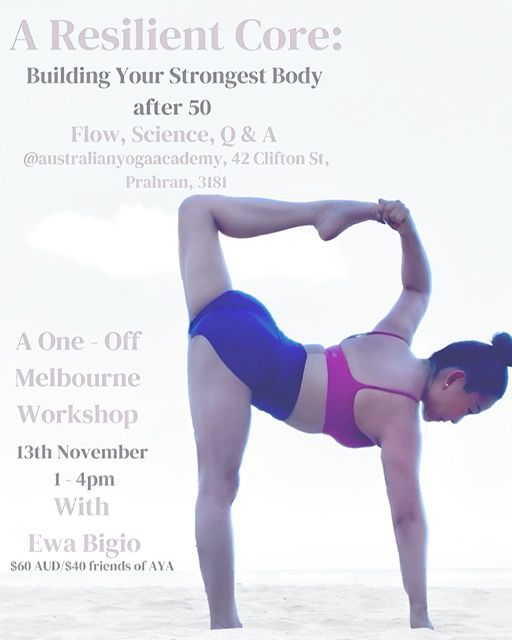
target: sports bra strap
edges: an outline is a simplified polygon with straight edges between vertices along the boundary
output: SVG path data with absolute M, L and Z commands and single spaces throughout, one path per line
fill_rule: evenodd
M 371 331 L 373 332 L 369 332 L 357 334 L 350 336 L 347 339 L 353 338 L 365 335 L 383 335 L 397 338 L 407 343 L 408 345 L 408 341 L 406 339 L 399 335 L 394 333 L 382 331 Z
M 397 389 L 366 384 L 360 383 L 363 388 L 373 390 L 378 390 L 397 395 L 400 395 L 411 399 L 417 403 L 421 400 L 409 392 Z
M 364 335 L 384 335 L 394 337 L 400 339 L 405 342 L 407 343 L 407 340 L 401 336 L 397 334 L 389 332 L 381 331 L 374 331 L 372 332 L 368 332 Z
M 354 378 L 353 378 L 362 388 L 378 390 L 390 393 L 407 397 L 415 401 L 415 402 L 419 402 L 421 400 L 409 392 L 397 389 L 372 385 L 361 383 Z M 397 334 L 389 332 L 379 331 L 369 332 L 360 334 L 356 334 L 348 338 L 353 338 L 358 337 L 364 335 L 384 335 L 397 338 L 405 342 L 408 344 L 406 340 L 401 336 Z

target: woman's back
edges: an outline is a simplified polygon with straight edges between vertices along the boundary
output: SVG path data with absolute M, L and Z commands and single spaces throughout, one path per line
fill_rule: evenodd
M 356 447 L 379 444 L 385 428 L 389 429 L 394 420 L 410 421 L 416 415 L 418 402 L 427 380 L 428 373 L 423 362 L 417 359 L 411 352 L 406 342 L 395 336 L 370 333 L 344 339 L 339 346 L 325 350 L 316 345 L 306 345 L 308 354 L 300 393 L 294 410 L 286 422 L 301 430 L 313 433 L 326 431 L 344 445 Z M 342 431 L 348 430 L 345 443 Z

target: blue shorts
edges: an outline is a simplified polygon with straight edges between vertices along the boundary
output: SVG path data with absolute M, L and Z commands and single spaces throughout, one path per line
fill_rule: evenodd
M 280 331 L 268 310 L 255 298 L 241 291 L 229 290 L 220 295 L 205 306 L 190 323 L 188 332 L 190 336 L 202 335 L 207 338 L 221 359 L 234 374 L 249 387 L 252 393 L 252 404 L 280 420 L 285 420 L 292 412 L 299 394 L 307 355 L 303 345 L 288 338 Z

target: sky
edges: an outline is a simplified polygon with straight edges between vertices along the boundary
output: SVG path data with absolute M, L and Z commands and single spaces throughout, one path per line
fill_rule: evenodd
M 22 2 L 4 9 L 0 28 L 3 61 L 2 232 L 0 239 L 2 278 L 1 448 L 0 455 L 3 518 L 0 571 L 8 571 L 11 561 L 34 560 L 28 549 L 30 534 L 54 538 L 78 537 L 87 532 L 142 540 L 143 551 L 132 556 L 171 560 L 179 570 L 197 570 L 193 523 L 196 477 L 194 438 L 188 411 L 186 375 L 187 321 L 177 260 L 176 212 L 180 202 L 195 189 L 126 189 L 126 175 L 196 177 L 202 173 L 196 167 L 131 169 L 110 167 L 23 167 L 25 153 L 115 153 L 210 152 L 199 145 L 72 143 L 72 126 L 119 130 L 128 137 L 132 127 L 205 128 L 217 134 L 224 127 L 252 127 L 260 141 L 214 148 L 229 160 L 236 152 L 273 149 L 292 154 L 324 153 L 329 166 L 226 166 L 226 194 L 300 201 L 334 198 L 370 201 L 399 198 L 410 208 L 430 259 L 433 276 L 432 304 L 414 340 L 413 351 L 422 358 L 455 339 L 490 340 L 495 332 L 512 329 L 508 290 L 511 219 L 508 193 L 512 105 L 508 63 L 512 54 L 508 26 L 512 14 L 508 2 L 306 2 L 210 3 L 195 0 L 174 13 L 165 2 L 126 3 L 120 8 L 97 2 L 70 9 L 67 3 L 41 4 Z M 326 437 L 302 434 L 254 409 L 250 439 L 241 471 L 241 487 L 233 512 L 239 569 L 390 569 L 398 565 L 378 450 L 348 450 Z M 311 228 L 247 240 L 222 239 L 234 286 L 260 297 L 289 336 L 306 343 L 335 344 L 345 336 L 370 329 L 387 312 L 400 292 L 400 243 L 396 234 L 376 224 L 354 226 L 332 243 L 322 243 Z M 490 411 L 455 425 L 424 424 L 421 478 L 430 531 L 429 560 L 433 568 L 511 568 L 512 519 L 507 505 L 512 487 L 509 459 L 512 410 L 509 394 Z M 26 67 L 81 66 L 91 69 L 211 69 L 308 68 L 323 72 L 318 85 L 224 87 L 113 85 L 106 90 L 93 86 L 26 85 Z M 221 25 L 226 42 L 223 51 L 48 51 L 49 19 L 68 19 L 83 27 L 120 25 L 123 18 L 143 16 L 165 26 Z M 241 51 L 229 36 L 242 20 L 257 17 L 264 27 L 340 27 L 340 50 Z M 45 371 L 52 367 L 72 371 L 138 371 L 143 383 L 136 389 L 16 389 L 15 369 Z M 59 409 L 69 404 L 137 410 L 140 419 L 127 430 L 121 425 L 21 425 L 19 403 Z M 80 448 L 125 446 L 149 448 L 148 460 L 97 462 L 17 459 L 18 446 L 65 444 Z M 151 97 L 162 100 L 210 99 L 210 116 L 134 116 L 133 104 Z M 109 517 L 58 516 L 54 497 L 100 496 L 110 504 Z M 17 349 L 23 332 L 36 344 L 38 335 L 83 336 L 88 348 L 72 352 Z M 102 343 L 107 334 L 142 331 L 140 350 L 110 352 Z M 21 20 L 27 19 L 39 45 L 39 51 L 9 50 Z M 74 481 L 81 475 L 114 476 L 115 485 L 87 493 Z M 270 126 L 277 140 L 268 148 L 260 139 Z M 71 480 L 65 490 L 55 487 L 56 473 Z

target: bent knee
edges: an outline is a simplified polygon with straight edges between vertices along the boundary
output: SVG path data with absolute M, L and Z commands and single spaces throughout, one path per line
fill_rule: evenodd
M 178 229 L 180 242 L 185 241 L 188 235 L 193 235 L 195 238 L 200 232 L 210 233 L 218 231 L 208 205 L 209 196 L 197 194 L 190 196 L 183 200 L 178 209 Z
M 182 224 L 190 219 L 195 220 L 198 216 L 198 214 L 204 219 L 210 211 L 210 205 L 212 196 L 210 196 L 203 194 L 197 194 L 186 197 L 178 207 L 178 215 L 180 223 Z
M 184 214 L 191 211 L 195 211 L 203 207 L 208 196 L 201 194 L 195 194 L 185 198 L 179 206 L 178 211 L 179 214 Z
M 197 213 L 202 211 L 204 208 L 202 201 L 203 196 L 199 195 L 194 195 L 186 198 L 182 201 L 178 209 L 178 224 L 180 235 L 191 225 L 196 223 Z

